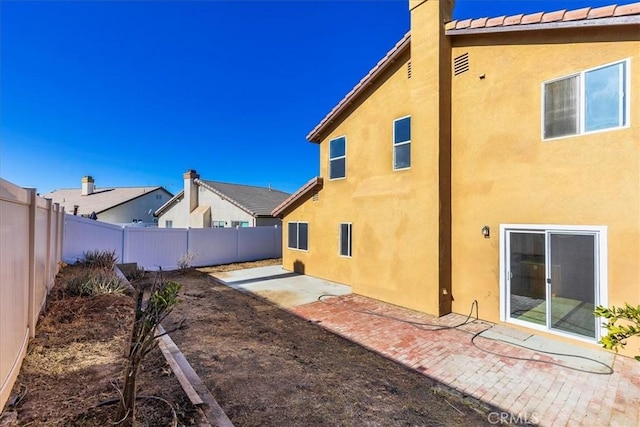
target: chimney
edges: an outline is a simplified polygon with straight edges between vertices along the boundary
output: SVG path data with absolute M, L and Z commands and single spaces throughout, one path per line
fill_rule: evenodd
M 90 176 L 84 176 L 82 179 L 82 188 L 81 193 L 83 196 L 90 195 L 94 193 L 94 179 Z
M 195 183 L 195 179 L 199 178 L 199 174 L 194 170 L 188 170 L 183 174 L 184 182 L 184 199 L 188 208 L 187 214 L 190 214 L 198 205 L 198 187 Z

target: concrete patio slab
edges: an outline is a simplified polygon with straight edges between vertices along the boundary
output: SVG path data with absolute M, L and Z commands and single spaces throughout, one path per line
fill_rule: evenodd
M 214 273 L 215 277 L 232 287 L 257 294 L 285 307 L 290 311 L 331 331 L 451 387 L 466 396 L 471 396 L 499 408 L 505 412 L 489 414 L 488 422 L 501 425 L 504 420 L 526 425 L 554 426 L 640 426 L 640 362 L 601 350 L 558 341 L 501 325 L 471 319 L 462 325 L 468 317 L 453 313 L 439 318 L 353 294 L 347 286 L 289 272 L 279 267 L 264 267 L 227 273 Z M 336 297 L 317 299 L 322 294 L 332 294 Z
M 320 295 L 343 295 L 350 294 L 352 290 L 349 286 L 290 272 L 279 266 L 269 266 L 228 272 L 215 273 L 214 276 L 232 288 L 253 293 L 273 302 L 285 308 L 289 308 L 318 301 Z

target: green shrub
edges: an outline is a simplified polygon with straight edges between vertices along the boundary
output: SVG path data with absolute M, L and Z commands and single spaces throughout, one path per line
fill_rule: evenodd
M 611 309 L 601 306 L 596 307 L 594 314 L 608 320 L 604 325 L 608 332 L 599 342 L 605 348 L 617 351 L 618 347 L 623 348 L 626 344 L 626 340 L 631 337 L 636 335 L 640 336 L 640 305 L 634 307 L 625 302 L 625 307 L 612 307 Z M 622 324 L 617 324 L 618 320 L 623 320 Z M 635 356 L 636 360 L 640 361 L 640 356 Z

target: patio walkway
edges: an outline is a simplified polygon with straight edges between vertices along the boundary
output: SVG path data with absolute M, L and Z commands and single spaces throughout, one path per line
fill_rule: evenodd
M 491 413 L 489 422 L 499 425 L 501 420 L 547 426 L 640 426 L 640 362 L 600 350 L 584 348 L 526 333 L 500 325 L 474 320 L 455 313 L 439 318 L 349 293 L 347 286 L 286 272 L 279 267 L 263 267 L 214 275 L 233 288 L 256 293 L 329 330 L 441 382 L 465 395 L 471 396 L 503 409 L 505 413 Z M 290 297 L 295 291 L 304 296 L 296 301 Z M 570 357 L 544 353 L 549 352 L 576 355 Z M 333 294 L 337 296 L 317 298 L 324 294 Z M 287 295 L 282 301 L 277 298 Z

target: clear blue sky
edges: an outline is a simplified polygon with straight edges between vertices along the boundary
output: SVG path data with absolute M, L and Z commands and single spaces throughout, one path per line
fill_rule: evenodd
M 305 141 L 306 135 L 409 29 L 408 1 L 172 1 L 38 1 L 0 0 L 0 176 L 20 186 L 36 187 L 41 194 L 59 188 L 80 187 L 81 176 L 93 175 L 97 187 L 162 185 L 175 194 L 182 189 L 182 172 L 194 168 L 205 179 L 274 187 L 291 193 L 319 172 L 318 146 Z M 454 19 L 567 9 L 614 4 L 614 0 L 511 1 L 457 0 Z M 633 0 L 619 0 L 622 5 Z

